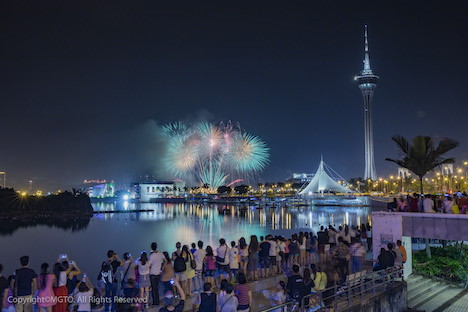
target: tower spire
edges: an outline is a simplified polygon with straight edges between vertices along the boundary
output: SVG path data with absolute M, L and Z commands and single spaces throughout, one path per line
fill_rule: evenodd
M 368 44 L 368 34 L 367 25 L 365 25 L 365 31 L 364 35 L 365 39 L 365 48 L 364 50 L 365 54 L 363 64 L 364 62 L 364 67 L 361 75 L 372 74 L 372 71 L 370 66 L 370 62 Z

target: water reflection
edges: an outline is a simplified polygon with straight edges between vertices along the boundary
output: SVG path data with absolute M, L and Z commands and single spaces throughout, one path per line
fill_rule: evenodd
M 124 219 L 142 221 L 150 221 L 171 220 L 183 217 L 185 221 L 190 220 L 197 222 L 203 222 L 226 223 L 235 220 L 247 224 L 252 224 L 275 231 L 280 230 L 290 230 L 298 228 L 306 228 L 316 231 L 320 225 L 332 225 L 337 227 L 344 224 L 353 225 L 360 225 L 362 220 L 366 222 L 370 222 L 370 216 L 371 209 L 366 207 L 311 207 L 289 208 L 282 207 L 272 208 L 253 206 L 248 206 L 242 207 L 231 205 L 190 203 L 184 204 L 174 204 L 170 203 L 162 204 L 138 204 L 125 202 L 114 204 L 97 204 L 94 210 L 103 212 L 95 215 L 95 218 L 102 220 Z M 118 213 L 104 213 L 111 211 L 115 212 L 124 211 L 134 211 L 136 210 L 143 210 L 146 212 L 124 214 Z
M 53 262 L 59 254 L 66 253 L 79 264 L 80 268 L 94 279 L 93 272 L 98 272 L 100 262 L 104 260 L 108 249 L 114 249 L 120 254 L 130 252 L 135 255 L 148 248 L 152 241 L 158 242 L 159 250 L 172 252 L 177 241 L 187 244 L 201 240 L 207 245 L 218 246 L 218 240 L 222 237 L 229 241 L 236 240 L 243 236 L 247 238 L 251 235 L 263 235 L 270 234 L 288 236 L 302 230 L 317 231 L 321 225 L 331 224 L 337 227 L 345 222 L 354 226 L 371 219 L 371 208 L 342 207 L 259 208 L 255 206 L 243 207 L 229 205 L 177 204 L 138 204 L 121 202 L 116 204 L 112 203 L 94 204 L 94 209 L 99 212 L 90 218 L 65 220 L 60 219 L 9 221 L 0 223 L 0 245 L 4 254 L 9 255 L 1 260 L 6 272 L 12 272 L 18 265 L 18 258 L 26 254 L 31 257 L 31 267 L 38 270 L 43 261 Z M 139 209 L 148 211 L 127 213 L 126 212 Z M 105 213 L 110 211 L 115 213 Z
M 45 226 L 73 232 L 85 230 L 90 223 L 91 217 L 87 217 L 71 218 L 53 218 L 49 217 L 45 218 L 39 218 L 13 219 L 4 219 L 0 220 L 0 236 L 6 236 L 13 235 L 14 232 L 20 229 L 41 226 Z

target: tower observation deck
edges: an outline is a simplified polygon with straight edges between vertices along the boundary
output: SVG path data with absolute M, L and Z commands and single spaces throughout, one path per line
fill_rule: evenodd
M 356 76 L 355 79 L 359 84 L 364 100 L 364 117 L 365 151 L 365 167 L 364 178 L 367 179 L 377 180 L 374 158 L 373 132 L 372 113 L 372 102 L 375 89 L 377 85 L 378 76 L 373 74 L 370 63 L 368 44 L 367 25 L 365 25 L 365 32 L 364 41 L 365 45 L 364 52 L 363 69 L 360 75 Z

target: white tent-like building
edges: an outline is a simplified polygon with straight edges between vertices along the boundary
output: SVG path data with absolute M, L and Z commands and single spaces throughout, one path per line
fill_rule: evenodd
M 325 165 L 322 158 L 318 169 L 310 183 L 301 191 L 300 190 L 299 195 L 312 195 L 317 193 L 321 194 L 329 192 L 342 193 L 349 193 L 353 192 L 353 191 L 341 185 L 331 178 L 329 174 L 325 170 L 326 163 Z

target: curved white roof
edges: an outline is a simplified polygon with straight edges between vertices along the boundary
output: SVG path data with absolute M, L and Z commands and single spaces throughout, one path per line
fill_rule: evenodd
M 323 160 L 321 160 L 319 167 L 314 177 L 311 181 L 298 195 L 311 195 L 315 193 L 323 193 L 331 191 L 341 193 L 349 193 L 353 191 L 341 185 L 334 180 L 326 173 Z

